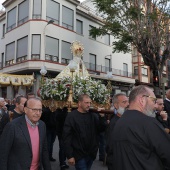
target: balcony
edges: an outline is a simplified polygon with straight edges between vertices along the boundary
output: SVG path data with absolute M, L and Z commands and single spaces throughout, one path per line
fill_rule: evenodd
M 47 21 L 53 20 L 55 24 L 59 25 L 59 20 L 56 19 L 48 16 L 46 16 Z
M 21 56 L 23 57 L 18 57 L 16 60 L 17 63 L 19 63 L 23 61 L 27 60 L 27 56 Z
M 5 61 L 5 66 L 9 66 L 15 64 L 15 63 L 14 59 L 10 59 L 12 60 Z
M 32 54 L 31 57 L 32 60 L 40 60 L 40 54 Z
M 22 19 L 23 20 L 18 21 L 18 26 L 26 22 L 27 20 L 28 22 L 28 16 Z
M 47 60 L 55 62 L 59 62 L 59 57 L 57 56 L 55 56 L 47 54 L 45 56 L 45 60 Z
M 128 77 L 133 78 L 133 74 L 130 72 L 125 71 L 112 68 L 111 68 L 104 66 L 100 65 L 96 65 L 91 63 L 84 62 L 85 65 L 88 70 L 92 71 L 96 71 L 96 73 L 101 72 L 107 73 L 105 72 L 109 71 L 113 72 L 111 73 L 115 75 Z
M 41 19 L 41 15 L 39 14 L 33 14 L 32 19 Z

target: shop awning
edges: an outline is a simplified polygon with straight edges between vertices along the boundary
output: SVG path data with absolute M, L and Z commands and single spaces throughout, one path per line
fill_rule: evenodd
M 6 74 L 0 73 L 0 85 L 5 85 L 9 86 L 7 85 L 22 86 L 20 85 L 27 86 L 31 86 L 33 84 L 34 76 L 35 75 L 20 75 Z

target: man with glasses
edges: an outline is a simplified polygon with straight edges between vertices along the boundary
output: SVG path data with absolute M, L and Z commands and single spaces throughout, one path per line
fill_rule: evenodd
M 124 113 L 121 118 L 117 122 L 114 128 L 113 135 L 113 159 L 114 163 L 112 169 L 119 170 L 166 170 L 170 169 L 170 137 L 165 131 L 161 124 L 154 118 L 154 114 L 156 106 L 156 98 L 151 88 L 141 85 L 134 88 L 131 92 L 129 96 L 129 108 Z
M 3 170 L 27 170 L 25 169 L 33 170 L 31 169 L 38 170 L 51 170 L 51 166 L 49 161 L 47 145 L 46 136 L 46 129 L 45 125 L 40 119 L 42 112 L 42 104 L 39 98 L 30 98 L 25 102 L 24 107 L 25 114 L 6 125 L 0 140 L 0 169 Z

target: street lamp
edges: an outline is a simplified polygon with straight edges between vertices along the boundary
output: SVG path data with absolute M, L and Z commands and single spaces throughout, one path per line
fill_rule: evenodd
M 71 112 L 71 110 L 73 102 L 73 75 L 75 71 L 77 68 L 77 63 L 73 60 L 71 60 L 68 66 L 70 70 L 71 74 L 71 84 L 69 93 L 68 102 L 68 112 Z
M 43 66 L 45 65 L 41 66 L 40 74 L 42 75 L 41 82 L 42 85 L 44 82 L 44 76 L 46 75 L 47 71 L 45 66 Z
M 109 92 L 110 94 L 112 90 L 112 88 L 111 81 L 110 81 L 113 77 L 112 72 L 107 71 L 107 73 L 106 77 L 108 80 L 108 82 L 106 86 Z

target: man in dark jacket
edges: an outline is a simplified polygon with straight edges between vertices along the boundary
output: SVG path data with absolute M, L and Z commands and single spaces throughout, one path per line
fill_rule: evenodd
M 3 130 L 6 125 L 10 120 L 8 112 L 6 109 L 4 110 L 5 105 L 5 101 L 4 98 L 0 98 L 0 138 L 1 136 L 1 135 L 3 131 Z
M 164 101 L 164 109 L 167 113 L 169 118 L 170 116 L 170 90 L 169 88 L 166 92 L 166 97 Z
M 106 163 L 108 167 L 108 170 L 112 170 L 112 165 L 114 162 L 113 158 L 112 160 L 113 155 L 112 142 L 113 138 L 112 140 L 112 135 L 114 128 L 114 127 L 116 123 L 123 114 L 126 109 L 127 108 L 129 104 L 127 96 L 123 93 L 119 93 L 115 95 L 114 96 L 112 101 L 113 103 L 117 113 L 113 116 L 112 117 L 108 126 L 106 137 L 107 137 L 106 148 L 107 157 L 106 159 Z
M 166 111 L 164 111 L 164 103 L 162 98 L 160 97 L 162 96 L 157 95 L 157 97 L 156 95 L 157 99 L 156 103 L 157 105 L 155 113 L 156 114 L 156 118 L 162 125 L 165 129 L 165 130 L 168 134 L 170 131 L 169 123 L 169 119 Z
M 99 141 L 98 140 L 98 136 L 101 131 L 104 131 L 107 125 L 106 119 L 105 119 L 104 115 L 98 115 L 95 113 L 88 112 L 91 104 L 91 100 L 89 96 L 85 94 L 83 94 L 79 96 L 78 101 L 78 109 L 73 111 L 67 115 L 64 126 L 63 134 L 63 138 L 66 151 L 66 155 L 68 159 L 68 163 L 71 165 L 75 165 L 76 170 L 86 169 L 90 170 L 90 169 L 92 165 L 93 161 L 96 157 L 98 146 Z
M 16 99 L 15 103 L 15 107 L 14 110 L 10 111 L 13 112 L 12 120 L 13 119 L 17 118 L 23 115 L 24 111 L 24 105 L 27 99 L 23 96 L 18 96 Z
M 129 106 L 128 110 L 126 110 L 122 116 L 117 122 L 114 128 L 113 135 L 113 142 L 112 140 L 113 148 L 113 159 L 114 163 L 112 169 L 117 170 L 161 170 L 170 169 L 170 137 L 165 131 L 161 124 L 156 120 L 154 116 L 154 112 L 156 107 L 156 99 L 155 95 L 152 90 L 148 86 L 139 85 L 132 90 L 129 96 Z

